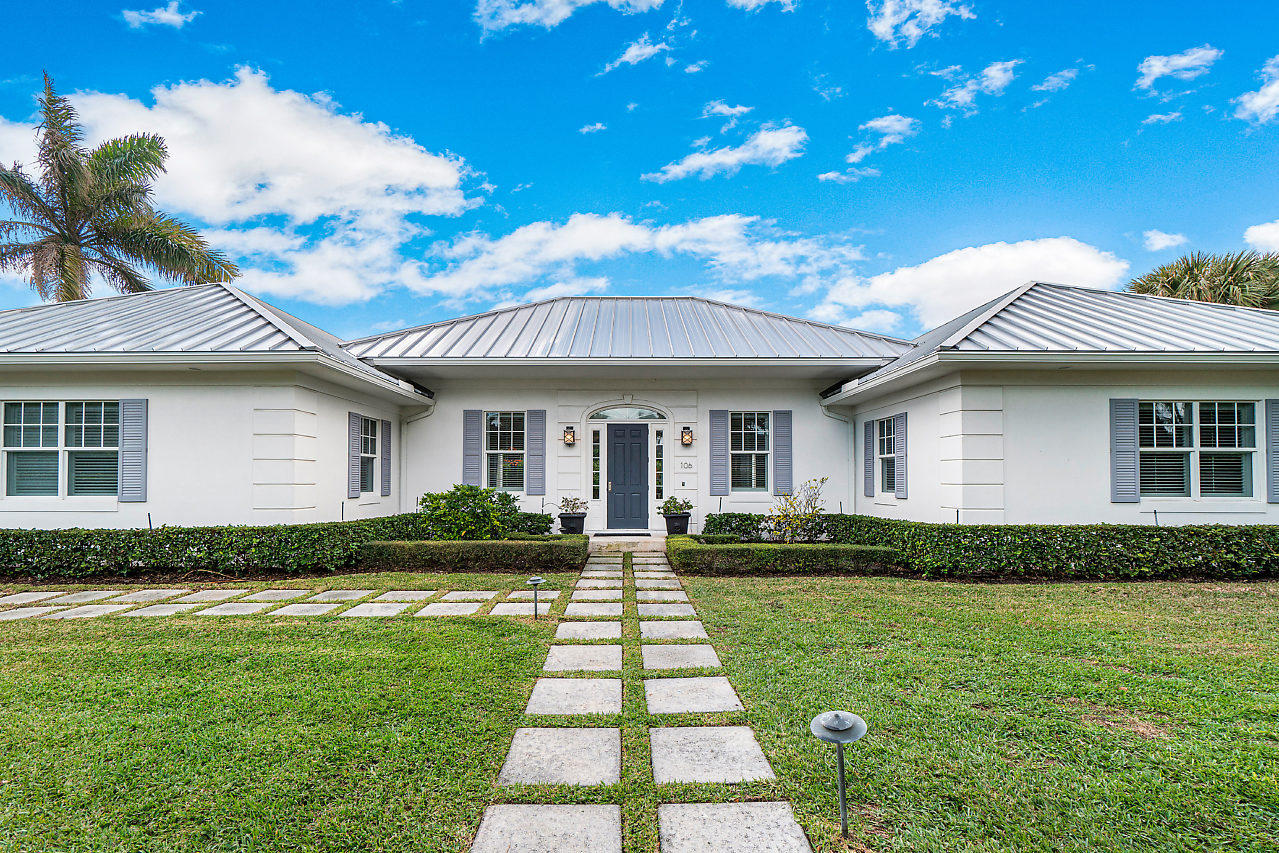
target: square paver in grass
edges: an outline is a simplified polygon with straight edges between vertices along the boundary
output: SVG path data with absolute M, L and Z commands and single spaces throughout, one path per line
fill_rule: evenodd
M 607 644 L 609 645 L 565 645 L 553 646 L 549 649 L 548 656 L 543 671 L 620 671 L 622 664 L 622 645 Z
M 622 589 L 587 589 L 574 591 L 571 597 L 571 601 L 619 601 L 623 598 L 623 593 Z
M 690 617 L 698 615 L 692 605 L 683 603 L 640 603 L 636 605 L 640 619 L 654 617 Z
M 48 599 L 44 603 L 48 605 L 62 605 L 81 604 L 103 600 L 120 594 L 120 590 L 97 590 L 93 591 L 86 591 L 64 594 L 56 598 Z
M 581 574 L 582 579 L 621 579 L 623 575 L 622 571 L 618 570 L 614 571 L 585 571 Z
M 621 745 L 619 728 L 522 728 L 516 730 L 510 750 L 498 778 L 498 785 L 529 784 L 544 784 L 585 786 L 618 783 L 620 776 Z
M 373 599 L 374 601 L 411 602 L 422 601 L 436 594 L 437 590 L 401 590 L 397 591 L 393 590 L 382 594 Z
M 312 590 L 306 589 L 270 589 L 257 592 L 244 597 L 242 601 L 253 601 L 272 602 L 285 601 L 300 597 L 308 594 Z
M 636 571 L 633 572 L 635 580 L 646 579 L 652 580 L 657 579 L 676 579 L 676 575 L 672 572 Z
M 645 639 L 709 639 L 702 622 L 694 620 L 688 621 L 646 621 L 640 623 L 640 636 Z
M 447 592 L 442 596 L 441 601 L 486 601 L 491 599 L 498 595 L 498 591 L 488 591 L 464 590 L 460 591 Z
M 584 640 L 617 639 L 621 638 L 621 622 L 563 622 L 558 625 L 555 636 L 555 640 Z
M 451 602 L 437 602 L 426 605 L 414 615 L 419 616 L 454 616 L 473 615 L 481 609 L 483 603 Z
M 624 581 L 620 578 L 609 578 L 607 579 L 583 579 L 578 581 L 575 586 L 578 589 L 619 589 L 623 587 Z
M 113 604 L 88 604 L 44 616 L 43 619 L 68 619 L 93 618 L 112 614 L 127 609 L 133 605 L 125 604 L 119 605 Z
M 644 684 L 647 707 L 649 714 L 704 713 L 743 710 L 742 705 L 727 678 L 719 676 L 703 677 L 645 679 Z
M 128 593 L 112 599 L 112 603 L 147 603 L 160 601 L 191 592 L 189 589 L 147 589 Z
M 688 598 L 687 594 L 681 591 L 663 590 L 638 590 L 636 597 L 638 602 L 687 602 Z
M 0 611 L 0 621 L 13 621 L 28 618 L 33 618 L 62 609 L 55 606 L 35 606 L 33 607 L 21 607 L 3 611 Z
M 0 598 L 0 605 L 9 605 L 28 604 L 57 596 L 59 592 L 43 592 L 30 591 L 6 595 Z
M 538 678 L 535 684 L 525 711 L 527 715 L 556 715 L 619 714 L 622 708 L 622 681 L 616 678 Z
M 663 727 L 649 730 L 654 781 L 658 784 L 677 783 L 735 783 L 776 778 L 750 727 L 744 726 L 707 726 L 703 727 Z
M 255 614 L 272 606 L 272 602 L 230 602 L 219 604 L 203 610 L 197 611 L 195 615 L 212 616 L 223 616 Z
M 318 616 L 327 614 L 340 607 L 341 603 L 304 602 L 287 605 L 271 612 L 271 616 Z
M 534 601 L 508 602 L 497 603 L 489 613 L 494 616 L 534 616 Z M 550 612 L 551 602 L 539 601 L 537 605 L 537 615 L 544 616 Z
M 569 602 L 564 612 L 564 616 L 569 617 L 621 617 L 623 606 L 621 602 Z
M 370 618 L 389 617 L 397 615 L 409 607 L 413 602 L 367 602 L 355 606 L 343 612 L 342 617 Z
M 708 644 L 669 644 L 667 645 L 643 645 L 641 649 L 643 668 L 650 669 L 720 668 L 721 664 L 713 647 Z
M 249 590 L 244 589 L 213 589 L 200 591 L 177 600 L 181 602 L 214 602 L 223 601 L 243 594 Z
M 682 585 L 678 579 L 636 579 L 635 584 L 637 590 L 677 590 L 682 589 Z
M 157 617 L 174 615 L 187 612 L 203 605 L 197 602 L 156 604 L 125 612 L 121 616 L 130 617 Z
M 330 589 L 319 593 L 311 597 L 308 601 L 352 601 L 360 599 L 372 594 L 375 590 Z
M 622 846 L 620 805 L 548 805 L 502 804 L 490 806 L 486 809 L 474 841 L 469 853 L 620 853 Z
M 516 590 L 508 594 L 507 600 L 534 600 L 534 593 L 532 590 L 527 589 L 523 590 Z M 557 590 L 539 590 L 536 597 L 540 601 L 551 601 L 557 599 L 561 592 Z
M 811 848 L 803 831 L 796 821 L 789 802 L 747 802 L 746 803 L 664 804 L 658 806 L 659 836 L 661 853 L 702 853 L 713 850 L 717 853 L 810 853 Z

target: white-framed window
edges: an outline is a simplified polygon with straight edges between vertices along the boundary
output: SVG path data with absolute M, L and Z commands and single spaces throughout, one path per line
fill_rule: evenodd
M 654 488 L 655 500 L 664 500 L 664 430 L 658 428 L 655 432 L 654 461 L 655 465 L 654 472 Z
M 118 492 L 119 401 L 12 401 L 3 404 L 3 442 L 5 495 L 12 497 L 43 496 L 116 496 Z
M 591 429 L 591 468 L 592 482 L 591 487 L 592 499 L 599 500 L 601 492 L 601 480 L 602 446 L 601 429 Z
M 770 426 L 771 412 L 730 412 L 730 483 L 732 491 L 762 491 L 767 490 L 770 447 Z
M 360 493 L 370 493 L 374 491 L 375 475 L 378 455 L 379 423 L 376 419 L 361 417 L 360 434 Z
M 523 491 L 525 484 L 525 411 L 509 412 L 485 412 L 486 436 L 486 481 L 489 488 L 507 491 Z
M 1138 410 L 1139 474 L 1140 492 L 1142 497 L 1252 497 L 1254 493 L 1253 474 L 1256 453 L 1257 403 L 1249 401 L 1140 401 Z
M 896 478 L 895 429 L 895 419 L 891 417 L 876 420 L 876 455 L 879 472 L 880 493 L 895 494 L 897 482 Z

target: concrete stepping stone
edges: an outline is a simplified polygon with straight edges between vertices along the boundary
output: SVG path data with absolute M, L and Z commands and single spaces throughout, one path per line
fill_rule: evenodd
M 587 786 L 618 783 L 620 776 L 621 745 L 619 728 L 521 728 L 516 730 L 510 750 L 498 777 L 498 785 L 541 784 Z
M 472 615 L 478 612 L 483 605 L 479 603 L 453 602 L 437 602 L 427 605 L 415 614 L 419 616 L 453 616 Z
M 616 579 L 587 579 L 579 580 L 575 586 L 578 589 L 621 589 L 624 585 L 624 581 L 620 578 Z
M 28 618 L 33 618 L 62 609 L 55 606 L 35 606 L 33 607 L 20 607 L 0 612 L 0 621 L 13 621 Z
M 157 617 L 173 615 L 186 612 L 201 606 L 198 602 L 155 604 L 126 612 L 121 616 L 130 617 L 138 616 L 145 617 Z
M 529 715 L 564 715 L 619 714 L 622 708 L 622 681 L 616 678 L 539 678 L 535 683 L 525 713 Z
M 580 616 L 591 617 L 621 617 L 623 606 L 621 602 L 612 603 L 608 602 L 569 602 L 563 614 L 568 617 L 576 617 Z
M 133 605 L 125 604 L 88 604 L 40 617 L 44 619 L 68 619 L 93 618 L 107 615 L 128 609 Z
M 223 601 L 246 593 L 249 590 L 243 589 L 213 589 L 200 591 L 178 599 L 179 602 L 214 602 Z
M 198 611 L 194 615 L 211 616 L 223 616 L 255 614 L 272 606 L 272 602 L 229 602 Z
M 96 591 L 86 591 L 64 594 L 56 598 L 48 599 L 44 603 L 48 605 L 60 605 L 81 604 L 98 601 L 118 595 L 121 591 L 115 590 L 98 590 Z
M 308 589 L 269 589 L 257 592 L 244 597 L 241 601 L 257 601 L 274 602 L 291 600 L 307 594 L 312 591 Z
M 304 602 L 284 606 L 274 611 L 269 615 L 276 616 L 319 616 L 324 615 L 340 607 L 342 603 L 320 603 Z
M 722 665 L 713 647 L 707 644 L 671 644 L 669 645 L 642 645 L 641 650 L 643 668 L 651 669 L 720 668 Z
M 578 590 L 573 593 L 571 597 L 571 601 L 620 601 L 623 596 L 623 589 L 589 589 L 587 590 Z
M 621 622 L 565 622 L 559 624 L 555 636 L 555 640 L 582 640 L 619 639 L 621 635 Z
M 637 581 L 642 579 L 653 580 L 671 580 L 676 579 L 676 574 L 669 572 L 635 571 L 634 576 Z
M 682 589 L 682 584 L 676 579 L 636 579 L 635 584 L 637 590 L 677 590 Z
M 704 727 L 665 727 L 649 729 L 654 780 L 656 784 L 679 783 L 735 783 L 776 778 L 751 729 L 745 726 L 708 726 Z
M 644 684 L 647 707 L 649 714 L 706 713 L 744 710 L 742 705 L 727 678 L 720 676 L 706 677 L 645 679 Z
M 436 594 L 437 590 L 401 590 L 397 591 L 393 590 L 382 594 L 373 599 L 373 601 L 410 602 L 422 601 Z
M 0 605 L 8 605 L 27 604 L 39 601 L 59 595 L 61 593 L 55 592 L 45 592 L 29 591 L 6 595 L 0 598 Z
M 534 600 L 534 591 L 525 589 L 527 590 L 516 590 L 508 594 L 507 600 Z M 536 597 L 538 601 L 551 601 L 557 599 L 561 592 L 557 590 L 539 590 Z
M 620 805 L 541 805 L 503 804 L 490 806 L 485 811 L 470 853 L 620 853 L 622 846 Z
M 524 602 L 500 602 L 493 607 L 489 615 L 498 616 L 534 616 L 534 601 Z M 537 615 L 544 616 L 548 614 L 552 605 L 550 602 L 541 601 L 537 602 Z
M 640 622 L 640 634 L 642 639 L 709 639 L 704 627 L 700 621 L 667 621 Z
M 622 664 L 622 645 L 608 644 L 606 645 L 563 645 L 550 647 L 543 671 L 620 671 Z
M 644 602 L 687 602 L 688 598 L 687 594 L 681 591 L 661 590 L 639 590 L 636 595 L 637 601 Z
M 786 853 L 811 853 L 811 848 L 802 829 L 796 821 L 790 804 L 785 802 L 745 802 L 747 803 L 665 804 L 658 807 L 660 853 Z
M 332 589 L 318 593 L 307 600 L 310 601 L 352 601 L 360 599 L 370 595 L 376 590 L 346 590 Z
M 582 573 L 582 579 L 622 579 L 623 573 L 619 570 L 617 571 L 587 571 Z
M 147 589 L 128 593 L 113 599 L 111 603 L 149 603 L 163 600 L 191 592 L 191 589 Z
M 487 601 L 499 595 L 498 591 L 488 591 L 464 590 L 462 591 L 447 592 L 442 596 L 441 601 Z
M 342 612 L 341 617 L 370 618 L 383 618 L 398 615 L 410 606 L 413 602 L 365 602 Z
M 692 605 L 683 603 L 640 603 L 636 605 L 640 619 L 655 617 L 690 617 L 698 615 Z

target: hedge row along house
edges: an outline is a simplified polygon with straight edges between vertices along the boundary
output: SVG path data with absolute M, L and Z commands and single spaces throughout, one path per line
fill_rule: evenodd
M 233 287 L 218 284 L 0 312 L 0 401 L 3 407 L 1 526 L 38 528 L 307 522 L 387 515 L 413 509 L 420 494 L 466 482 L 515 492 L 526 511 L 552 510 L 565 495 L 586 499 L 588 532 L 664 531 L 657 506 L 670 495 L 693 501 L 695 527 L 709 511 L 759 512 L 807 478 L 826 477 L 827 509 L 914 520 L 972 523 L 1253 523 L 1279 521 L 1279 313 L 1031 282 L 910 342 L 694 297 L 570 297 L 535 303 L 345 342 Z

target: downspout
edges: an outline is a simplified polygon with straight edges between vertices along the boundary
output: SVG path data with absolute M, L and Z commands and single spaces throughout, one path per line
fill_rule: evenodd
M 851 416 L 847 417 L 829 410 L 825 404 L 819 404 L 822 412 L 826 416 L 841 422 L 846 426 L 845 432 L 847 437 L 846 466 L 846 472 L 848 487 L 848 513 L 855 514 L 855 466 L 854 420 Z
M 408 488 L 407 476 L 408 456 L 408 444 L 406 440 L 407 426 L 429 417 L 433 414 L 436 408 L 434 402 L 430 407 L 415 415 L 401 418 L 400 422 L 401 434 L 400 445 L 401 449 L 399 462 L 401 498 L 401 512 L 415 511 L 416 507 L 407 508 Z

